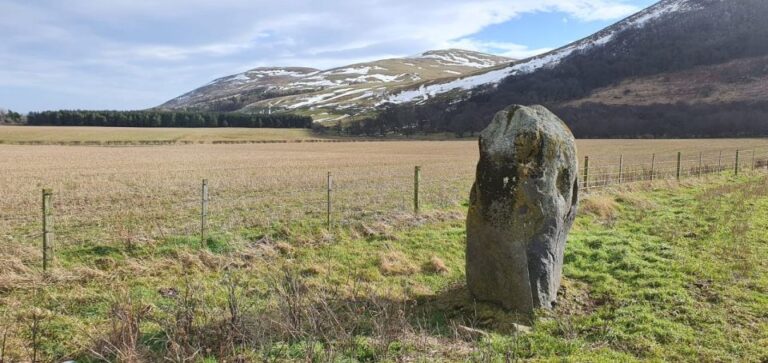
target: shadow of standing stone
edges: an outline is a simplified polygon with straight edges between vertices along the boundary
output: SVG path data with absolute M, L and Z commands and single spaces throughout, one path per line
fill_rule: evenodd
M 556 116 L 542 106 L 529 107 L 514 105 L 496 114 L 492 122 L 480 135 L 480 155 L 475 182 L 471 190 L 467 226 L 466 274 L 469 291 L 476 300 L 498 304 L 507 309 L 530 315 L 535 308 L 551 308 L 556 298 L 561 279 L 563 258 L 567 235 L 574 221 L 578 202 L 577 161 L 575 139 L 566 125 Z

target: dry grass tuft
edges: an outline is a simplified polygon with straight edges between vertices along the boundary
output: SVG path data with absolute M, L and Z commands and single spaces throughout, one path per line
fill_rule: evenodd
M 0 291 L 7 291 L 24 287 L 38 279 L 33 269 L 27 266 L 21 256 L 9 255 L 4 254 L 0 254 Z M 20 249 L 18 252 L 22 252 Z
M 289 255 L 293 253 L 294 249 L 292 245 L 288 243 L 283 241 L 280 241 L 275 244 L 275 248 L 282 254 L 285 255 Z
M 366 238 L 380 238 L 390 240 L 396 240 L 396 237 L 393 232 L 393 228 L 391 223 L 398 223 L 394 221 L 379 221 L 375 221 L 375 222 L 371 224 L 362 223 L 358 225 L 356 229 L 359 235 L 361 235 Z
M 428 262 L 424 265 L 424 271 L 437 274 L 446 274 L 450 272 L 449 268 L 447 266 L 443 260 L 436 256 L 432 256 Z
M 178 251 L 174 253 L 176 255 L 176 259 L 185 269 L 194 270 L 204 270 L 204 266 L 199 257 L 198 254 L 194 254 L 183 250 L 182 251 Z
M 301 273 L 304 276 L 314 276 L 323 275 L 327 273 L 327 269 L 323 266 L 319 264 L 314 264 L 312 265 L 307 267 L 302 270 Z
M 117 263 L 114 258 L 110 257 L 98 257 L 93 260 L 93 262 L 97 268 L 103 271 L 107 271 L 112 270 L 117 266 Z
M 82 283 L 87 283 L 92 281 L 97 280 L 103 279 L 108 277 L 108 275 L 102 271 L 95 269 L 90 268 L 83 266 L 74 267 L 70 270 L 73 280 Z
M 203 250 L 198 253 L 198 258 L 201 264 L 210 270 L 219 270 L 224 264 L 224 258 L 220 256 L 214 254 L 207 250 Z
M 418 272 L 419 268 L 403 253 L 399 251 L 391 251 L 389 252 L 380 254 L 378 263 L 381 273 L 388 276 L 397 275 L 409 275 Z
M 636 193 L 621 192 L 617 193 L 615 198 L 617 202 L 626 203 L 636 208 L 641 209 L 653 209 L 657 207 L 657 204 L 646 198 L 642 197 Z
M 127 259 L 124 266 L 125 270 L 128 274 L 137 275 L 141 275 L 146 273 L 150 269 L 147 265 L 137 260 L 133 259 Z
M 13 256 L 2 256 L 2 259 L 0 259 L 0 276 L 4 276 L 8 274 L 12 274 L 23 275 L 31 273 L 31 269 L 26 266 L 20 258 Z
M 612 220 L 616 215 L 618 207 L 618 204 L 612 195 L 604 194 L 593 194 L 583 199 L 580 204 L 580 209 L 582 212 L 594 215 L 604 220 Z

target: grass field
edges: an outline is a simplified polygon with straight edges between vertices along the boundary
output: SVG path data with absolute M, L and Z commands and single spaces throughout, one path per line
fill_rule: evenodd
M 316 360 L 356 361 L 401 360 L 431 361 L 529 359 L 599 361 L 667 360 L 758 361 L 768 360 L 768 266 L 762 257 L 767 253 L 768 185 L 761 173 L 745 171 L 739 178 L 726 173 L 678 183 L 662 181 L 592 194 L 584 203 L 567 248 L 564 290 L 557 310 L 539 315 L 530 334 L 514 333 L 514 318 L 491 307 L 470 303 L 463 286 L 463 214 L 477 156 L 476 141 L 392 142 L 313 144 L 184 145 L 141 147 L 108 147 L 0 145 L 0 329 L 2 360 L 29 361 L 34 354 L 39 360 L 206 361 Z M 621 153 L 628 164 L 643 162 L 655 151 L 661 161 L 675 159 L 678 149 L 690 158 L 705 150 L 710 154 L 766 146 L 766 140 L 667 140 L 661 141 L 579 140 L 579 152 L 607 165 Z M 40 188 L 54 188 L 56 267 L 46 276 L 40 272 Z M 211 191 L 210 233 L 204 247 L 199 238 L 200 181 L 208 177 Z M 422 165 L 423 215 L 411 215 L 413 165 Z M 324 225 L 327 171 L 334 175 L 333 229 Z

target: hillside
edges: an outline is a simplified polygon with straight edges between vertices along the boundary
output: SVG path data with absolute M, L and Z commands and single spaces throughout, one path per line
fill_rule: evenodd
M 671 104 L 681 103 L 692 104 L 700 103 L 713 104 L 764 99 L 768 92 L 768 56 L 749 57 L 719 64 L 699 66 L 681 71 L 664 73 L 643 77 L 636 77 L 625 79 L 616 84 L 596 89 L 584 97 L 565 102 L 565 106 L 578 106 L 587 103 L 596 103 L 608 105 L 622 105 L 627 104 L 638 105 Z
M 304 111 L 315 116 L 315 121 L 325 121 L 335 118 L 340 118 L 373 109 L 375 105 L 380 104 L 392 90 L 427 81 L 450 79 L 512 62 L 508 58 L 457 49 L 428 51 L 415 57 L 389 59 L 351 65 L 322 71 L 310 68 L 259 68 L 219 79 L 159 106 L 162 109 L 178 110 L 182 109 L 197 110 L 256 112 L 275 110 L 290 111 Z
M 232 111 L 238 110 L 245 102 L 284 95 L 301 91 L 305 88 L 296 86 L 297 80 L 308 75 L 317 74 L 319 70 L 311 68 L 289 67 L 265 67 L 250 70 L 246 72 L 217 79 L 206 85 L 167 102 L 158 108 L 176 110 L 188 109 L 193 110 Z M 301 84 L 309 89 L 310 85 Z
M 591 36 L 546 54 L 513 63 L 509 66 L 446 82 L 432 82 L 392 94 L 388 98 L 393 110 L 360 125 L 352 125 L 349 131 L 357 133 L 376 133 L 382 130 L 401 132 L 405 129 L 420 131 L 452 131 L 460 134 L 480 130 L 497 110 L 511 103 L 544 104 L 562 115 L 580 137 L 655 136 L 735 136 L 768 134 L 768 124 L 762 121 L 768 117 L 768 100 L 766 93 L 768 43 L 767 2 L 756 0 L 665 0 Z

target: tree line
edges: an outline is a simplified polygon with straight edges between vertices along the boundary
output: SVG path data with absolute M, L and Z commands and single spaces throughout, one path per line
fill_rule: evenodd
M 23 121 L 24 117 L 22 114 L 9 110 L 0 109 L 0 123 L 4 123 L 15 124 L 21 123 Z
M 104 126 L 127 127 L 182 127 L 195 128 L 212 127 L 277 128 L 312 128 L 312 117 L 285 113 L 269 114 L 252 114 L 232 113 L 157 111 L 95 111 L 73 110 L 61 110 L 57 111 L 32 112 L 27 115 L 27 125 L 46 126 Z

